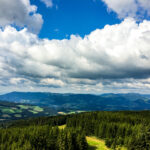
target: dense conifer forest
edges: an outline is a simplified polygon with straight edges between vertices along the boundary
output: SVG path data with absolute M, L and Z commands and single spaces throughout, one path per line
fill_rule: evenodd
M 0 136 L 0 149 L 3 150 L 88 150 L 88 145 L 86 140 L 86 136 L 94 136 L 101 139 L 105 140 L 107 146 L 113 149 L 118 149 L 121 147 L 125 147 L 129 150 L 150 150 L 150 111 L 132 112 L 134 111 L 124 111 L 120 112 L 88 112 L 79 114 L 63 116 L 45 117 L 36 118 L 25 120 L 16 121 L 5 123 L 1 123 Z M 57 127 L 61 125 L 66 125 L 65 129 L 60 129 Z

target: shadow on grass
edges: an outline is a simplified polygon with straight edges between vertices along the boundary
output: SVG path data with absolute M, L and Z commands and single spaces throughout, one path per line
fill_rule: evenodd
M 98 148 L 95 146 L 88 146 L 88 150 L 96 150 Z

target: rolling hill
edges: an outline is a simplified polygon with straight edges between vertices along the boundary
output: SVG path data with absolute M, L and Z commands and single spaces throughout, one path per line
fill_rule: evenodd
M 35 105 L 41 107 L 47 107 L 55 109 L 58 112 L 65 112 L 84 111 L 103 110 L 101 111 L 107 110 L 105 111 L 125 110 L 150 110 L 150 96 L 148 95 L 143 95 L 134 93 L 122 94 L 111 94 L 113 93 L 99 95 L 83 94 L 67 94 L 47 93 L 43 93 L 37 92 L 39 93 L 29 92 L 11 92 L 13 93 L 3 94 L 5 95 L 0 95 L 0 100 L 18 103 Z
M 27 104 L 15 103 L 10 102 L 0 101 L 0 121 L 15 120 L 26 118 L 42 116 L 49 116 L 57 114 L 55 110 L 49 108 L 36 106 Z

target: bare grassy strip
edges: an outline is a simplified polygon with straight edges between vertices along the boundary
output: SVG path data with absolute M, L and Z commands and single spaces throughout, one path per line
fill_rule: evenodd
M 113 149 L 109 148 L 105 145 L 105 141 L 97 138 L 95 137 L 86 137 L 89 147 L 89 150 L 111 150 Z M 115 149 L 117 150 L 128 150 L 124 147 L 119 147 L 117 148 Z
M 107 148 L 104 141 L 96 138 L 97 137 L 86 137 L 89 147 L 89 150 L 109 150 L 111 149 Z
M 66 125 L 62 125 L 57 127 L 60 129 L 64 129 L 66 126 Z

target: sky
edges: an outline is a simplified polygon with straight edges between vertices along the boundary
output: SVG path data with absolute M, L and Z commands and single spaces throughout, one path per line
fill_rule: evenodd
M 90 93 L 94 94 L 109 93 L 150 93 L 150 18 L 150 0 L 63 0 L 10 0 L 0 0 L 0 93 L 5 93 L 13 91 L 37 91 L 46 92 L 69 93 Z

